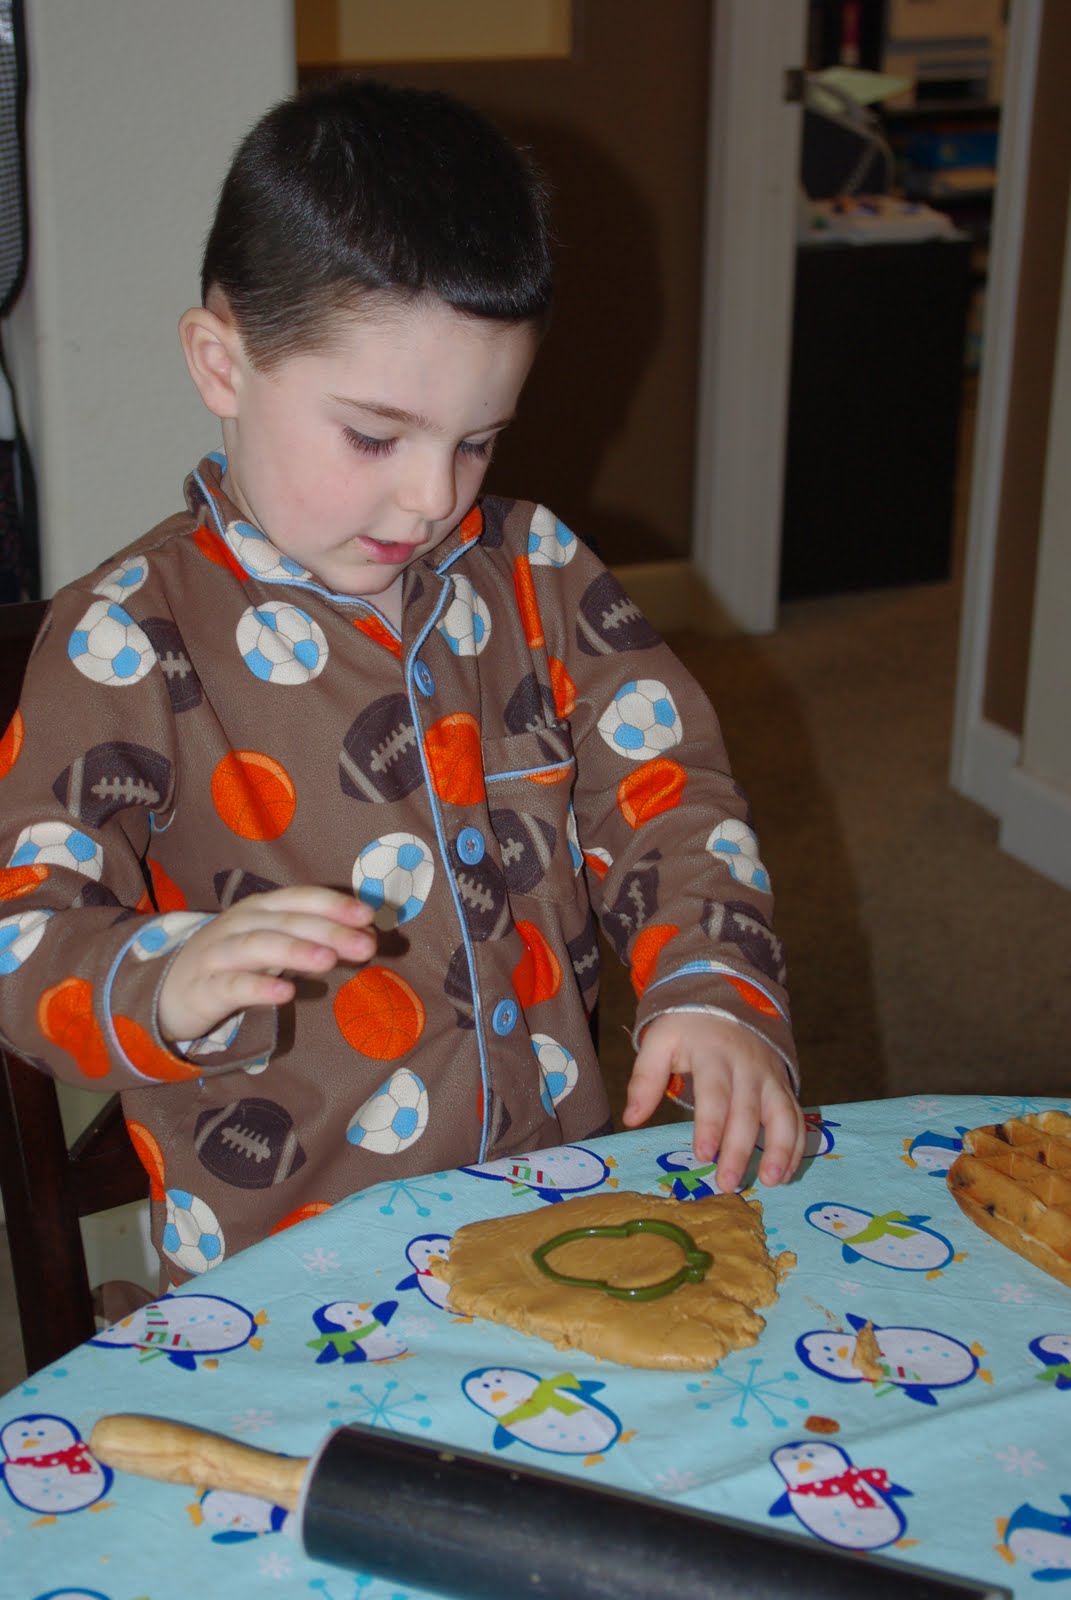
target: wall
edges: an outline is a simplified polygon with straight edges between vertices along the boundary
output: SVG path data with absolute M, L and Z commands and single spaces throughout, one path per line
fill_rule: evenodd
M 178 316 L 199 298 L 199 258 L 220 181 L 234 145 L 267 104 L 291 90 L 294 78 L 292 14 L 287 0 L 73 0 L 36 0 L 27 9 L 29 68 L 28 141 L 31 247 L 28 283 L 5 329 L 5 345 L 39 477 L 45 593 L 77 576 L 181 504 L 181 478 L 204 450 L 218 445 L 218 425 L 207 416 L 186 375 L 176 333 Z
M 1034 93 L 1029 174 L 1026 197 L 1015 342 L 996 545 L 984 699 L 985 715 L 995 724 L 1019 736 L 1023 727 L 1055 350 L 1054 330 L 1060 309 L 1068 188 L 1071 177 L 1071 97 L 1067 92 L 1067 64 L 1071 59 L 1071 6 L 1049 0 L 1042 19 Z
M 37 0 L 27 6 L 29 73 L 27 134 L 31 244 L 27 284 L 4 329 L 4 342 L 36 466 L 40 500 L 45 594 L 76 577 L 180 504 L 182 477 L 206 449 L 218 446 L 218 423 L 207 415 L 187 377 L 176 334 L 178 316 L 199 298 L 199 258 L 220 182 L 234 145 L 268 104 L 291 90 L 295 76 L 290 0 L 225 0 Z M 147 1207 L 129 1208 L 83 1223 L 91 1281 L 120 1276 L 155 1283 L 155 1256 L 147 1243 Z M 99 1108 L 101 1097 L 62 1088 L 61 1103 L 69 1135 L 79 1130 Z
M 488 486 L 545 500 L 614 565 L 689 554 L 695 450 L 701 250 L 704 199 L 710 8 L 705 0 L 679 0 L 657 7 L 640 0 L 587 0 L 575 7 L 574 51 L 567 60 L 374 64 L 374 75 L 398 82 L 445 89 L 471 101 L 532 150 L 552 182 L 559 249 L 559 296 L 555 318 L 524 396 L 519 421 L 501 443 Z M 305 75 L 320 76 L 319 64 L 305 61 Z

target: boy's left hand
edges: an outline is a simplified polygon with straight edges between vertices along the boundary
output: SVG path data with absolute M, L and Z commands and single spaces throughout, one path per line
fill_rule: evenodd
M 759 1181 L 770 1186 L 789 1180 L 802 1157 L 806 1128 L 784 1062 L 765 1041 L 746 1027 L 710 1013 L 662 1013 L 647 1026 L 631 1073 L 623 1119 L 627 1128 L 642 1124 L 656 1110 L 672 1074 L 691 1074 L 694 1086 L 694 1153 L 701 1162 L 718 1160 L 718 1188 L 729 1193 L 740 1185 L 761 1126 L 764 1146 L 758 1172 Z

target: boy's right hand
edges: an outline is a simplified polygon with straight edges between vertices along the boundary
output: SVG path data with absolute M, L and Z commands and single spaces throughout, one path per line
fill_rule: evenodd
M 162 1036 L 171 1043 L 200 1038 L 229 1016 L 253 1006 L 280 1006 L 293 998 L 297 987 L 287 974 L 323 975 L 340 961 L 365 962 L 376 952 L 376 934 L 370 926 L 375 911 L 351 895 L 321 887 L 286 887 L 248 896 L 226 909 L 192 934 L 172 961 L 157 998 L 157 1021 Z

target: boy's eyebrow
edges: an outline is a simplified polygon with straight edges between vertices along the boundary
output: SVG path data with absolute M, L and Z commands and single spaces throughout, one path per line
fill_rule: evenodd
M 328 397 L 337 403 L 378 416 L 384 419 L 423 430 L 434 432 L 438 431 L 430 419 L 420 414 L 379 402 L 335 395 Z M 511 414 L 497 421 L 483 424 L 472 432 L 483 432 L 504 427 L 514 419 Z

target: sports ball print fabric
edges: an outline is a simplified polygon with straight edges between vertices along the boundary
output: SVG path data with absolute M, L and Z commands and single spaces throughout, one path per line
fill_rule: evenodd
M 127 1117 L 151 1183 L 154 1239 L 171 1284 L 208 1271 L 249 1243 L 371 1184 L 585 1139 L 607 1129 L 608 1108 L 588 1027 L 598 988 L 596 917 L 633 977 L 638 1031 L 661 1010 L 708 1007 L 765 1036 L 794 1070 L 780 947 L 771 927 L 770 883 L 710 705 L 616 580 L 548 509 L 526 502 L 483 499 L 441 545 L 406 570 L 400 633 L 368 601 L 331 593 L 239 516 L 222 491 L 224 460 L 209 456 L 186 482 L 186 509 L 56 596 L 30 666 L 20 709 L 0 741 L 0 1031 L 13 1047 L 59 1079 L 124 1094 Z M 169 1048 L 157 1031 L 154 1003 L 168 960 L 204 919 L 274 886 L 316 883 L 352 892 L 374 908 L 378 948 L 371 962 L 300 983 L 293 1004 L 230 1018 L 207 1036 Z

